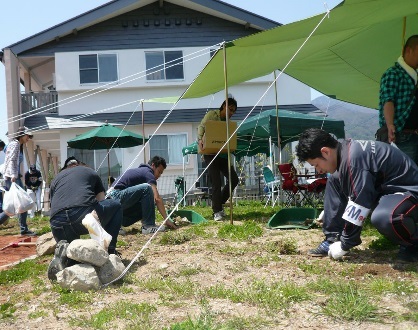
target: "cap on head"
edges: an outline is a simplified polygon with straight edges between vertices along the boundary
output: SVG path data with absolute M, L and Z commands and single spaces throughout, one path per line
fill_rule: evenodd
M 28 135 L 28 137 L 32 139 L 33 138 L 33 134 L 31 134 L 31 133 L 27 127 L 23 126 L 20 126 L 16 134 L 16 138 L 19 138 L 23 136 Z
M 61 170 L 63 170 L 72 165 L 78 165 L 80 163 L 74 156 L 70 156 L 72 157 L 69 157 L 65 160 L 64 165 Z
M 31 167 L 29 168 L 31 172 L 35 172 L 36 170 L 36 166 L 33 164 L 29 166 Z

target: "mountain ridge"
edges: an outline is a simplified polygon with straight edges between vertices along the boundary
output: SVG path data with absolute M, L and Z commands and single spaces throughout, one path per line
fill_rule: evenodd
M 353 104 L 330 98 L 326 96 L 321 96 L 312 100 L 312 104 L 326 114 L 328 118 L 343 120 L 345 124 L 345 128 L 346 138 L 351 138 L 359 140 L 375 140 L 375 131 L 379 128 L 378 119 L 379 114 L 378 110 L 365 107 Z

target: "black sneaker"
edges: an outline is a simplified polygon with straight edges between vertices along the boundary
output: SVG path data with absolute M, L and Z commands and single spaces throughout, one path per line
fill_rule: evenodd
M 109 254 L 114 254 L 120 258 L 121 260 L 122 258 L 122 254 L 120 252 L 113 248 L 114 249 L 110 248 L 112 249 L 108 249 L 108 254 L 111 255 Z
M 57 273 L 67 267 L 69 267 L 77 263 L 76 262 L 76 261 L 71 259 L 67 257 L 67 248 L 69 244 L 66 240 L 62 240 L 58 242 L 58 243 L 55 250 L 54 257 L 50 263 L 48 269 L 48 277 L 51 281 L 55 281 L 57 280 L 56 275 Z
M 37 233 L 30 230 L 26 230 L 22 232 L 21 231 L 21 236 L 37 236 Z
M 397 261 L 402 262 L 409 263 L 414 262 L 418 262 L 418 246 L 402 246 L 401 244 L 397 257 Z
M 317 248 L 309 250 L 307 254 L 311 256 L 318 257 L 324 257 L 328 256 L 329 247 L 330 243 L 329 241 L 323 241 Z

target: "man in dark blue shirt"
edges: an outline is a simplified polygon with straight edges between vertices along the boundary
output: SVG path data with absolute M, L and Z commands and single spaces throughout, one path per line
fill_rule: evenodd
M 143 234 L 152 234 L 158 231 L 165 231 L 165 226 L 175 230 L 176 226 L 168 217 L 164 205 L 163 200 L 159 194 L 157 187 L 157 180 L 162 174 L 167 166 L 164 158 L 155 155 L 147 164 L 142 164 L 137 168 L 127 170 L 123 175 L 116 179 L 112 186 L 109 190 L 108 194 L 112 199 L 116 199 L 121 203 L 123 210 L 123 217 L 122 226 L 125 227 L 129 226 L 142 219 L 142 228 L 141 230 Z M 156 226 L 155 221 L 155 204 L 164 220 L 164 225 L 160 226 Z

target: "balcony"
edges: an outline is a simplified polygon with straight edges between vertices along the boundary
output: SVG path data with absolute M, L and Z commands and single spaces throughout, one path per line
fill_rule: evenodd
M 22 113 L 28 113 L 32 111 L 37 114 L 39 108 L 39 113 L 49 114 L 53 113 L 54 114 L 58 114 L 58 93 L 55 91 L 50 91 L 48 92 L 37 92 L 25 93 L 21 94 Z

